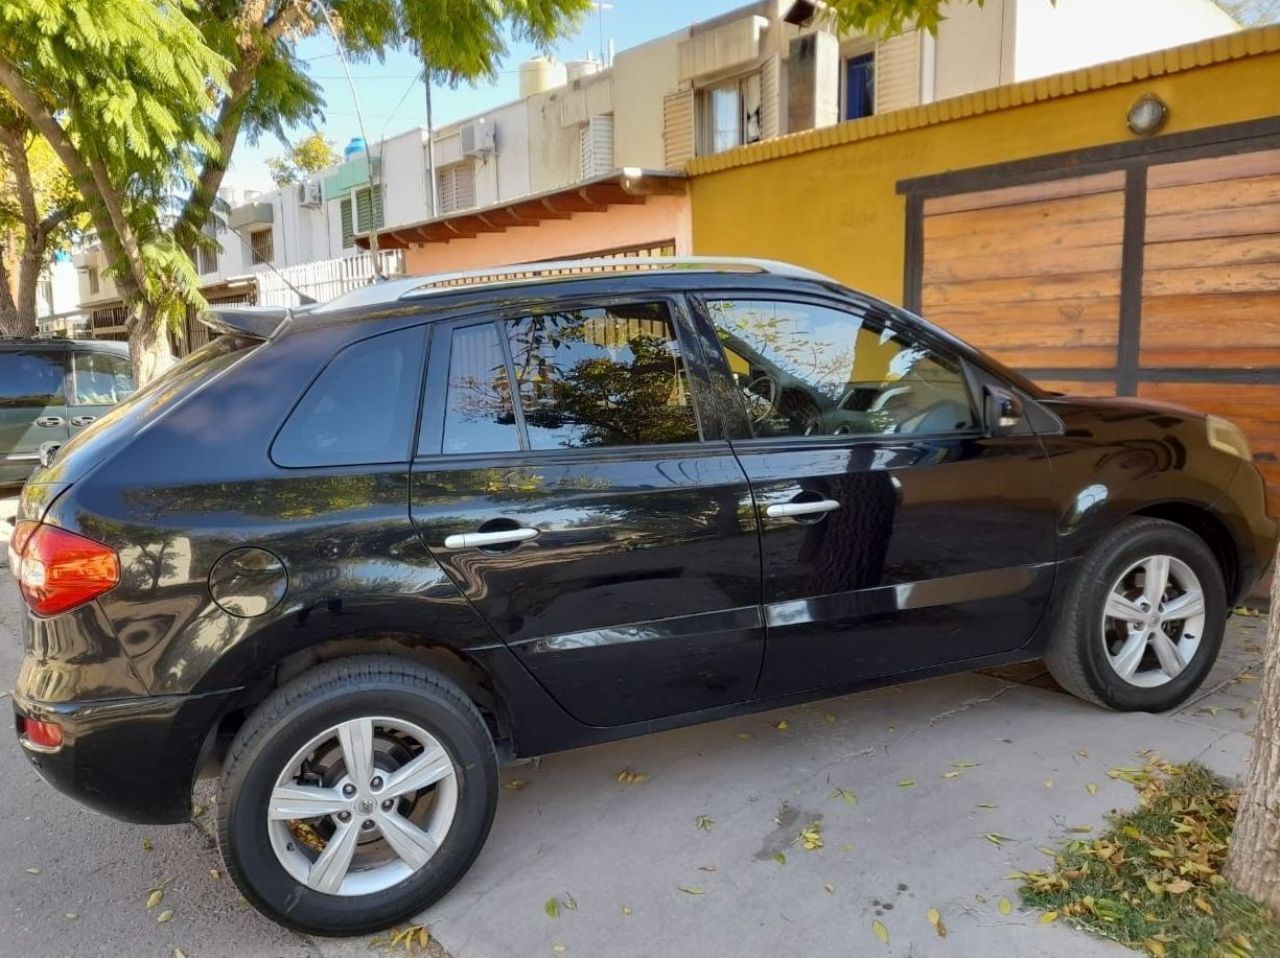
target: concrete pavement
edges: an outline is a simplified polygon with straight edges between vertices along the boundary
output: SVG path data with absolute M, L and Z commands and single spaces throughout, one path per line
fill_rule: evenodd
M 997 909 L 1001 896 L 1018 903 L 1010 872 L 1048 864 L 1038 847 L 1059 841 L 1072 826 L 1102 826 L 1107 809 L 1135 804 L 1132 786 L 1106 777 L 1111 767 L 1140 764 L 1135 752 L 1151 748 L 1170 760 L 1200 759 L 1229 777 L 1239 775 L 1247 756 L 1258 684 L 1246 677 L 1259 661 L 1264 619 L 1232 620 L 1227 650 L 1200 698 L 1172 716 L 1115 715 L 1037 685 L 1034 667 L 993 675 L 965 674 L 566 753 L 505 771 L 500 806 L 490 842 L 463 883 L 422 918 L 455 958 L 666 956 L 940 956 L 1118 958 L 1129 951 L 1017 910 L 1006 918 Z M 325 940 L 285 932 L 247 908 L 224 876 L 206 813 L 190 825 L 162 828 L 125 825 L 90 813 L 41 783 L 13 742 L 6 713 L 0 746 L 0 956 L 171 956 L 178 947 L 190 958 L 370 955 L 369 939 Z M 19 599 L 8 573 L 0 572 L 0 674 L 6 687 L 18 666 Z M 799 830 L 819 822 L 823 847 L 808 851 L 795 842 Z M 940 910 L 950 935 L 939 939 L 925 917 L 930 907 Z M 543 907 L 552 896 L 577 905 L 550 919 Z M 647 775 L 638 785 L 615 781 L 623 768 Z M 164 903 L 148 912 L 147 893 L 161 885 Z M 878 919 L 889 933 L 886 945 L 872 931 Z M 155 921 L 163 909 L 173 909 L 172 921 Z

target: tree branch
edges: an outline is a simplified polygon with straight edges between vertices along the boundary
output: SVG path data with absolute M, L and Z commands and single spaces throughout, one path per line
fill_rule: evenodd
M 0 57 L 0 83 L 49 143 L 73 177 L 81 183 L 90 182 L 94 183 L 97 204 L 91 204 L 90 211 L 101 239 L 125 260 L 129 272 L 118 277 L 122 293 L 135 294 L 145 287 L 146 271 L 141 252 L 127 219 L 120 199 L 101 160 L 82 156 L 65 131 L 35 92 L 10 66 L 4 59 Z M 106 214 L 106 222 L 102 222 L 101 212 Z

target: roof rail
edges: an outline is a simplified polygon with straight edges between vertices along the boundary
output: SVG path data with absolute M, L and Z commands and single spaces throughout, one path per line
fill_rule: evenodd
M 790 278 L 829 282 L 837 282 L 832 278 L 812 270 L 779 261 L 756 258 L 700 256 L 679 256 L 675 257 L 608 257 L 527 263 L 432 275 L 421 277 L 398 297 L 404 299 L 427 295 L 442 290 L 495 283 L 508 284 L 556 277 L 637 272 L 686 270 L 690 271 L 762 273 Z

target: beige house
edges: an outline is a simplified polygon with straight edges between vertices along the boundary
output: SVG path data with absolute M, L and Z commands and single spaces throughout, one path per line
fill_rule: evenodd
M 587 184 L 612 177 L 621 185 L 652 183 L 657 171 L 680 171 L 690 159 L 793 133 L 927 103 L 1234 31 L 1240 28 L 1213 0 L 1082 0 L 1054 4 L 1047 0 L 986 0 L 985 5 L 951 4 L 936 36 L 918 30 L 881 41 L 865 35 L 836 35 L 821 3 L 804 0 L 762 0 L 618 53 L 610 66 L 587 61 L 564 65 L 538 60 L 524 64 L 521 99 L 436 131 L 438 205 L 433 215 L 425 202 L 390 204 L 380 247 L 405 248 L 407 272 L 431 272 L 577 255 L 692 251 L 687 200 L 664 179 L 658 200 L 647 187 L 636 189 L 625 204 L 586 203 L 568 215 Z

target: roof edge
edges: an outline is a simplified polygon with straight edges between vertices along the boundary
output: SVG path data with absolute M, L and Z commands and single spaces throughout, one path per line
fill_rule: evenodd
M 1053 99 L 1111 88 L 1152 78 L 1280 51 L 1280 25 L 1268 25 L 1045 77 L 997 87 L 817 129 L 804 131 L 688 161 L 685 168 L 690 176 L 699 176 L 844 144 L 917 129 L 985 113 L 991 113 Z

